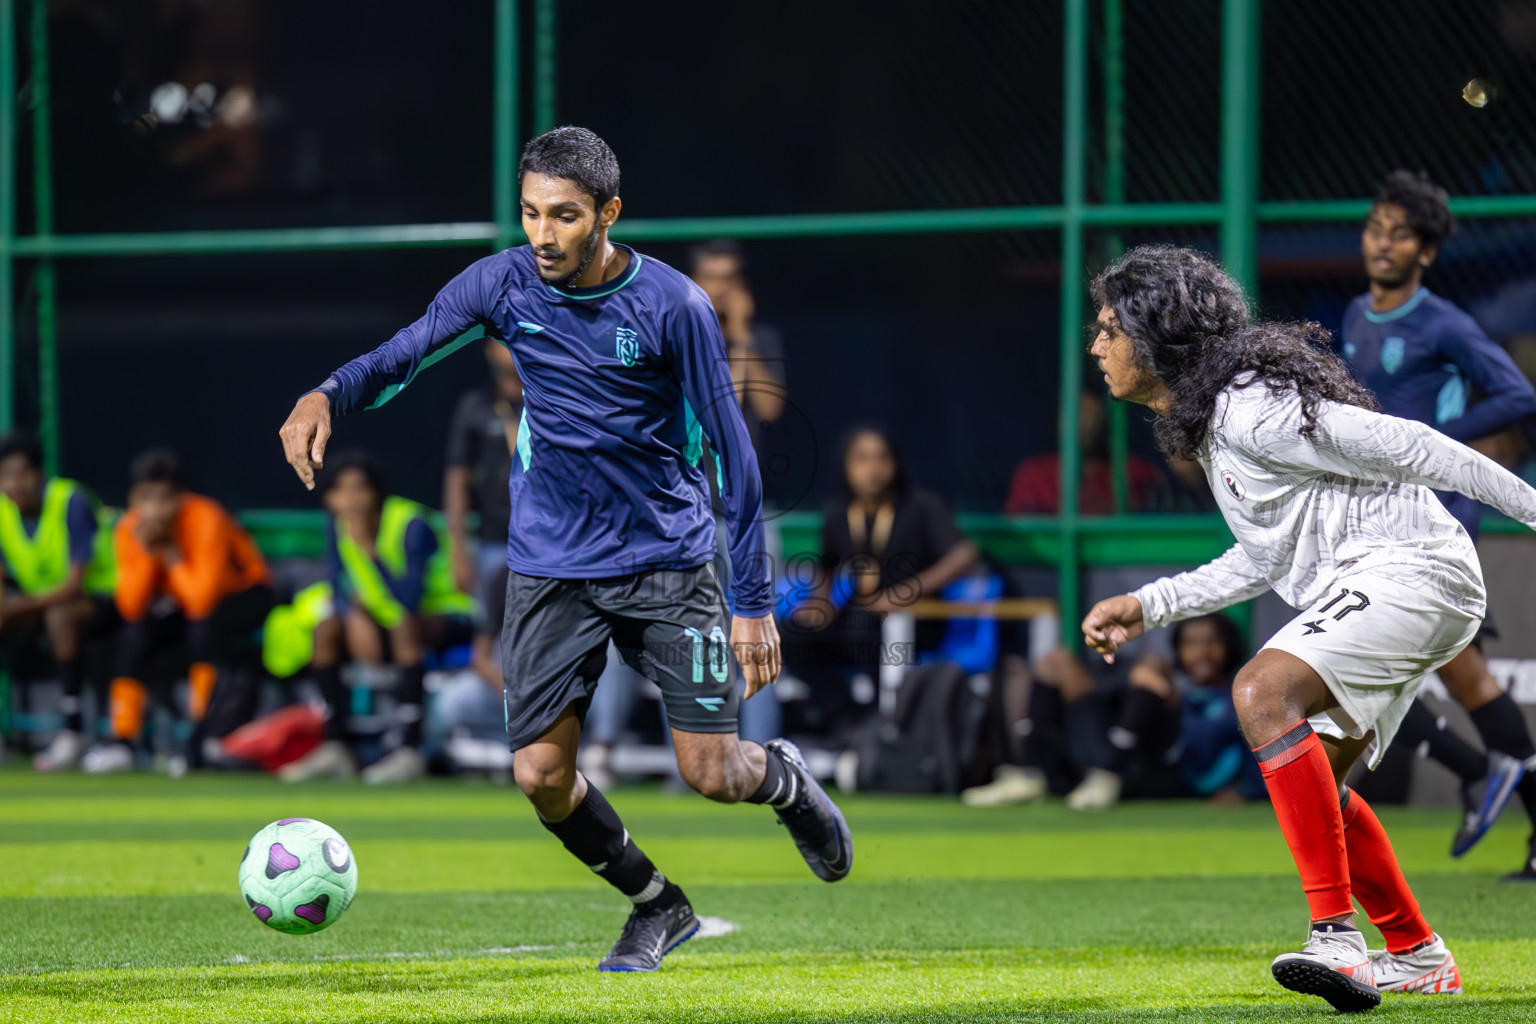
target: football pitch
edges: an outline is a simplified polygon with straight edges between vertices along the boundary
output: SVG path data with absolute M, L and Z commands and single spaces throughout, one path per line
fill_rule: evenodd
M 932 798 L 845 797 L 858 855 L 851 879 L 833 886 L 814 880 L 769 812 L 637 788 L 611 794 L 637 841 L 690 895 L 707 931 L 668 957 L 657 975 L 601 975 L 593 968 L 619 931 L 628 906 L 565 853 L 512 788 L 437 780 L 393 791 L 341 783 L 286 787 L 260 777 L 37 777 L 12 770 L 0 776 L 0 1021 L 714 1021 L 1289 1020 L 1333 1015 L 1326 1002 L 1285 993 L 1269 978 L 1269 958 L 1302 942 L 1307 910 L 1269 807 L 1220 808 L 1186 803 L 1133 804 L 1090 818 L 1053 805 L 977 811 Z M 1462 862 L 1448 859 L 1451 812 L 1384 809 L 1382 815 L 1430 920 L 1449 940 L 1467 982 L 1465 997 L 1385 996 L 1378 1018 L 1492 1022 L 1536 1020 L 1536 888 L 1499 885 L 1497 874 L 1518 864 L 1524 846 L 1518 809 Z M 312 937 L 284 936 L 257 923 L 235 888 L 243 845 L 262 824 L 288 815 L 321 818 L 349 838 L 359 865 L 358 898 L 337 925 Z

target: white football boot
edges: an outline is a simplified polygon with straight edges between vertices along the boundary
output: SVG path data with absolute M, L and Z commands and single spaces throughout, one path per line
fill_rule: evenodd
M 1402 953 L 1392 953 L 1385 950 L 1371 951 L 1369 955 L 1375 984 L 1380 991 L 1407 992 L 1426 994 L 1458 995 L 1463 993 L 1462 981 L 1456 961 L 1438 934 L 1432 934 L 1429 940 L 1409 951 Z
M 350 778 L 356 774 L 356 764 L 348 748 L 341 741 L 327 740 L 302 757 L 279 768 L 276 773 L 279 779 L 285 782 L 296 782 L 322 778 Z
M 1117 774 L 1102 768 L 1095 767 L 1089 769 L 1081 783 L 1066 796 L 1067 806 L 1074 811 L 1087 812 L 1107 810 L 1118 802 L 1122 791 L 1122 778 Z
M 413 747 L 402 746 L 395 749 L 378 761 L 366 768 L 362 774 L 362 782 L 370 785 L 403 783 L 415 780 L 423 776 L 425 772 L 425 762 L 419 751 Z
M 1313 925 L 1307 943 L 1300 952 L 1280 955 L 1272 962 L 1272 974 L 1278 983 L 1290 990 L 1324 998 L 1339 1012 L 1359 1012 L 1375 1008 L 1380 1002 L 1380 992 L 1375 984 L 1372 964 L 1363 935 L 1353 927 L 1329 923 Z
M 66 729 L 58 732 L 45 750 L 35 755 L 32 762 L 35 770 L 41 773 L 51 773 L 73 768 L 80 759 L 85 749 L 85 742 L 80 733 Z
M 1029 768 L 1010 765 L 1002 765 L 996 769 L 993 780 L 987 784 L 966 789 L 959 795 L 964 806 L 977 807 L 992 807 L 1031 802 L 1043 798 L 1048 792 L 1046 777 L 1038 768 Z

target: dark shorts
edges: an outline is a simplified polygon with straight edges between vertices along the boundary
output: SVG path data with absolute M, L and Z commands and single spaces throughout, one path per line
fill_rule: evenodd
M 501 647 L 509 744 L 514 752 L 544 734 L 570 705 L 583 718 L 606 662 L 608 640 L 612 639 L 625 662 L 657 684 L 663 694 L 669 726 L 682 732 L 735 733 L 739 706 L 735 667 L 728 646 L 730 615 L 715 563 L 690 569 L 658 570 L 608 579 L 572 580 L 525 576 L 509 569 Z

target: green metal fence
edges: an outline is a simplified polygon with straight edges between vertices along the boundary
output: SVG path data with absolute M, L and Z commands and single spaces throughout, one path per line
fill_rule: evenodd
M 1061 240 L 1061 515 L 1051 518 L 966 517 L 965 523 L 989 550 L 1009 561 L 1045 562 L 1059 569 L 1061 606 L 1070 611 L 1080 605 L 1079 579 L 1084 565 L 1189 562 L 1216 553 L 1230 541 L 1219 516 L 1126 516 L 1126 419 L 1123 407 L 1113 405 L 1111 453 L 1117 515 L 1085 518 L 1077 513 L 1082 460 L 1078 434 L 1087 231 L 1118 228 L 1215 226 L 1227 267 L 1253 294 L 1257 289 L 1260 225 L 1361 221 L 1369 200 L 1261 201 L 1259 183 L 1262 66 L 1260 0 L 1221 0 L 1220 201 L 1126 203 L 1123 0 L 1062 0 L 1065 17 L 1062 44 L 1062 189 L 1059 204 L 1042 206 L 794 215 L 623 220 L 617 233 L 629 242 L 682 241 L 727 236 L 749 239 L 1057 230 Z M 501 248 L 518 238 L 515 165 L 525 126 L 519 124 L 521 65 L 530 60 L 532 135 L 557 123 L 556 0 L 533 0 L 533 39 L 521 39 L 519 0 L 494 0 L 493 186 L 490 221 L 362 227 L 106 234 L 53 233 L 47 0 L 0 0 L 0 431 L 11 429 L 15 421 L 17 308 L 14 286 L 17 261 L 34 261 L 40 433 L 51 469 L 59 459 L 58 393 L 64 385 L 58 367 L 54 262 L 59 259 L 430 247 Z M 24 25 L 29 49 L 26 116 L 32 133 L 33 235 L 17 234 L 18 30 Z M 1536 195 L 1458 197 L 1452 207 L 1461 218 L 1536 217 Z M 1089 201 L 1090 52 L 1099 48 L 1103 168 L 1096 202 Z M 265 532 L 280 534 L 313 521 L 312 513 L 256 513 L 247 519 Z M 797 512 L 785 520 L 789 553 L 814 545 L 815 517 Z M 1075 633 L 1072 613 L 1062 619 L 1069 640 Z M 1090 20 L 1097 6 L 1100 38 L 1094 39 Z M 290 540 L 280 550 L 302 550 Z

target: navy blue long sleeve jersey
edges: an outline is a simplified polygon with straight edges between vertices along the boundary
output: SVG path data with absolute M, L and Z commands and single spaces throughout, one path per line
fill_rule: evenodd
M 770 572 L 764 552 L 760 474 L 733 385 L 717 315 L 702 290 L 680 272 L 627 248 L 630 264 L 612 281 L 588 288 L 557 288 L 540 280 L 527 245 L 479 260 L 443 287 L 422 318 L 373 351 L 341 367 L 318 389 L 328 395 L 333 415 L 381 405 L 426 366 L 457 348 L 455 340 L 477 324 L 509 344 L 524 386 L 524 406 L 510 482 L 509 568 L 526 575 L 585 580 L 702 565 L 716 554 L 715 532 L 700 462 L 706 435 L 719 458 L 733 571 L 732 608 L 740 616 L 765 616 L 772 606 Z
M 1423 422 L 1464 443 L 1494 434 L 1536 413 L 1536 390 L 1501 347 L 1490 340 L 1471 316 L 1423 286 L 1399 308 L 1381 313 L 1371 311 L 1369 293 L 1355 298 L 1345 311 L 1340 338 L 1342 351 L 1357 379 L 1375 393 L 1384 413 Z M 1443 503 L 1475 539 L 1478 533 L 1479 505 L 1475 500 L 1457 493 L 1437 492 Z M 1475 384 L 1484 396 L 1469 408 L 1470 391 Z

